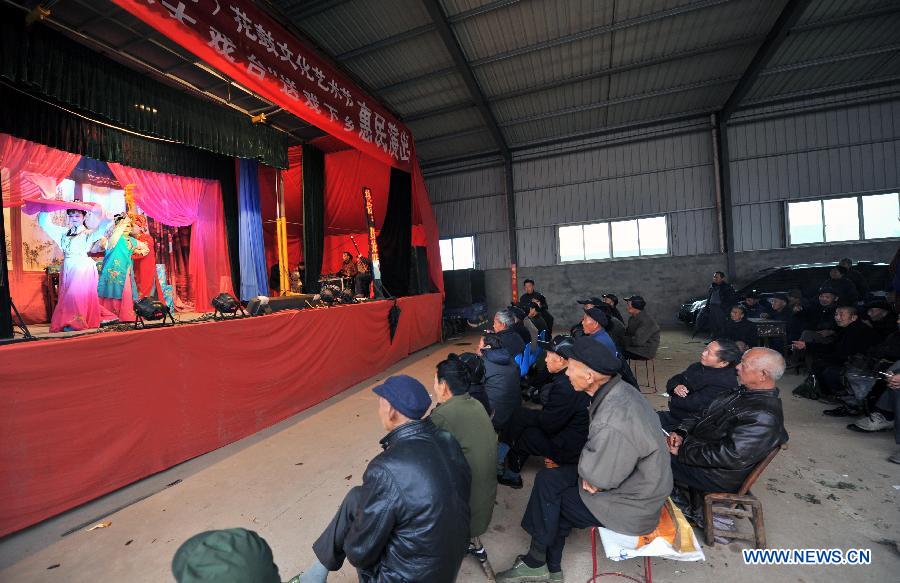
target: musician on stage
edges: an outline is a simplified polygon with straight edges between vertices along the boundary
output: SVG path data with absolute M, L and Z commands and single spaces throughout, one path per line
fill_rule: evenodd
M 338 276 L 344 278 L 355 278 L 358 273 L 358 268 L 356 262 L 354 262 L 352 254 L 345 251 L 342 255 L 342 265 L 340 269 L 337 273 Z
M 371 261 L 369 258 L 359 255 L 356 262 L 357 275 L 354 278 L 354 295 L 357 297 L 369 297 L 369 288 L 372 281 L 372 272 Z

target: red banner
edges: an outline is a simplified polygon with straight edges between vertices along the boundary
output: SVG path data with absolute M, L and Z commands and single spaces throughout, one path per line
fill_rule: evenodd
M 351 80 L 319 57 L 271 17 L 247 0 L 113 0 L 114 3 L 188 50 L 210 66 L 288 111 L 371 156 L 408 172 L 412 170 L 413 144 L 409 130 L 371 97 L 358 88 Z

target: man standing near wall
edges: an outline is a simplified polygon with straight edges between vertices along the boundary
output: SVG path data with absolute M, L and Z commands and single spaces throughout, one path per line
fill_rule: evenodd
M 708 315 L 710 338 L 715 338 L 719 336 L 723 333 L 728 314 L 734 301 L 735 292 L 731 284 L 727 283 L 725 274 L 720 271 L 714 272 L 712 283 L 708 291 L 707 304 L 706 308 Z

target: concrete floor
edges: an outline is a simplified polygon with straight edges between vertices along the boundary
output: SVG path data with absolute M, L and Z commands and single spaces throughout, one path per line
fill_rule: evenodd
M 343 394 L 253 436 L 152 477 L 0 542 L 0 582 L 66 581 L 70 583 L 106 581 L 155 582 L 171 580 L 170 560 L 182 541 L 202 530 L 240 526 L 258 531 L 270 544 L 285 581 L 312 561 L 311 543 L 330 519 L 347 489 L 359 483 L 367 462 L 381 451 L 377 443 L 383 433 L 376 415 L 376 398 L 369 389 L 389 374 L 403 372 L 421 379 L 429 388 L 435 364 L 449 352 L 473 350 L 474 338 L 467 337 L 423 350 Z M 900 570 L 900 467 L 885 460 L 894 448 L 891 432 L 863 435 L 845 430 L 846 420 L 821 416 L 825 405 L 792 397 L 789 390 L 802 380 L 788 375 L 781 383 L 790 440 L 789 449 L 778 456 L 754 491 L 763 500 L 770 548 L 871 548 L 873 565 L 861 567 L 839 566 L 746 567 L 737 543 L 705 549 L 708 561 L 694 564 L 655 559 L 653 573 L 656 581 L 867 581 L 876 582 L 897 581 Z M 524 474 L 526 487 L 517 491 L 501 486 L 490 531 L 482 538 L 496 570 L 507 568 L 516 555 L 527 550 L 528 538 L 519 525 L 537 465 L 533 463 Z M 666 331 L 657 361 L 657 377 L 660 383 L 698 358 L 703 346 L 682 330 Z M 564 566 L 568 582 L 585 581 L 591 574 L 589 531 L 576 531 L 567 545 Z M 458 581 L 485 581 L 479 566 L 473 559 L 465 559 Z M 613 565 L 604 559 L 604 568 L 636 575 L 640 566 L 635 560 Z M 357 581 L 353 569 L 348 566 L 328 579 L 335 582 Z M 104 520 L 113 523 L 107 528 L 86 532 L 84 526 Z M 665 397 L 649 396 L 656 408 L 665 406 Z

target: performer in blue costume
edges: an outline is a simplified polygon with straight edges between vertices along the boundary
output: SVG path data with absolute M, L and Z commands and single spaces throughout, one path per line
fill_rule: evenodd
M 102 308 L 116 316 L 121 322 L 130 322 L 135 320 L 135 316 L 133 304 L 139 297 L 134 274 L 132 255 L 145 256 L 148 252 L 147 246 L 131 236 L 132 226 L 130 218 L 124 214 L 117 215 L 115 224 L 110 235 L 105 242 L 106 249 L 98 284 L 98 294 Z

